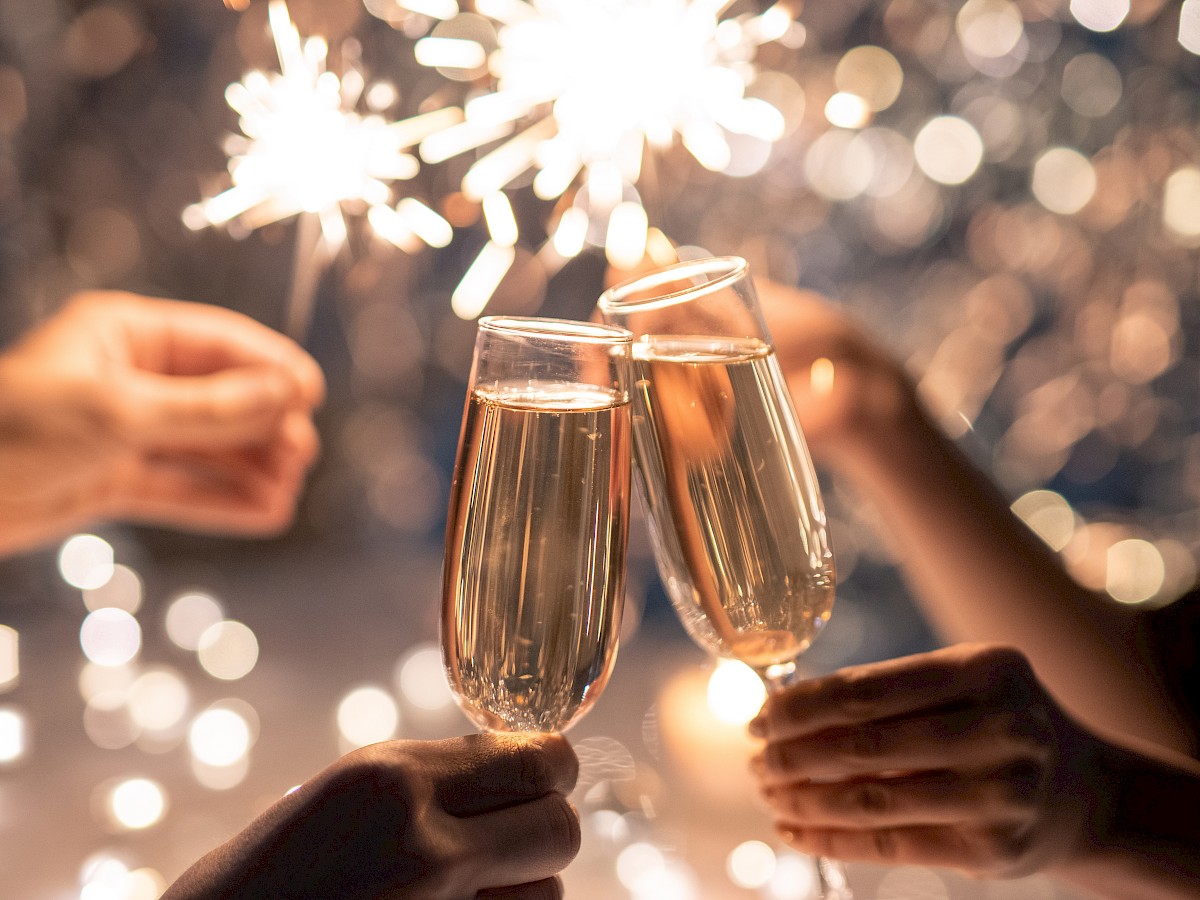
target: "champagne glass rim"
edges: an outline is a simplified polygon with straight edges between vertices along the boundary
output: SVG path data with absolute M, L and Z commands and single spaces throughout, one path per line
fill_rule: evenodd
M 620 344 L 631 343 L 633 338 L 632 332 L 619 326 L 576 320 L 557 318 L 495 315 L 482 317 L 478 321 L 478 327 L 482 331 L 530 337 L 603 344 Z
M 748 263 L 744 258 L 736 256 L 716 256 L 682 261 L 634 277 L 608 288 L 601 295 L 599 305 L 602 310 L 616 312 L 658 309 L 721 290 L 748 273 Z M 625 296 L 637 289 L 651 289 L 688 275 L 705 277 L 704 281 L 657 296 L 646 298 L 629 298 Z

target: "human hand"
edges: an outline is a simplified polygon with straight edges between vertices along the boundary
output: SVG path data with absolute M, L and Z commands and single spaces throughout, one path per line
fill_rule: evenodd
M 64 308 L 0 356 L 0 554 L 29 548 L 94 520 L 125 519 L 192 530 L 241 534 L 269 534 L 290 523 L 303 477 L 316 454 L 318 441 L 311 417 L 324 392 L 323 376 L 314 360 L 288 338 L 237 312 L 217 307 L 114 292 L 92 292 L 75 296 Z
M 1073 723 L 1044 691 L 1022 654 L 1002 646 L 958 645 L 943 650 L 850 669 L 796 684 L 770 697 L 750 730 L 767 741 L 753 765 L 777 828 L 790 845 L 805 852 L 848 860 L 952 867 L 985 877 L 1014 877 L 1075 862 L 1092 849 L 1087 842 L 1107 830 L 1105 804 L 1118 795 L 1115 767 L 1097 763 L 1106 752 L 1104 743 Z
M 755 291 L 808 446 L 817 459 L 835 468 L 853 464 L 862 455 L 872 455 L 888 443 L 889 432 L 900 425 L 924 422 L 914 383 L 898 360 L 856 324 L 851 317 L 821 295 L 759 277 L 755 279 Z M 670 257 L 657 262 L 647 257 L 631 270 L 607 268 L 604 281 L 606 288 L 670 263 Z
M 856 455 L 887 445 L 888 432 L 902 424 L 915 421 L 921 416 L 914 385 L 901 364 L 864 332 L 850 316 L 819 295 L 760 278 L 755 281 L 757 294 L 809 448 L 819 460 L 834 467 L 853 462 Z
M 564 738 L 546 735 L 482 734 L 440 741 L 396 741 L 372 745 L 350 753 L 271 807 L 244 831 L 199 861 L 168 889 L 162 900 L 287 898 L 311 900 L 410 897 L 430 900 L 510 897 L 525 900 L 557 900 L 563 893 L 555 874 L 571 861 L 579 849 L 580 833 L 577 815 L 566 799 L 578 776 L 577 758 Z

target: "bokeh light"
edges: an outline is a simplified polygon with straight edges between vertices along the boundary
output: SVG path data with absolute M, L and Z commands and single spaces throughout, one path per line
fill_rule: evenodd
M 860 98 L 870 112 L 879 112 L 891 106 L 900 94 L 904 78 L 903 69 L 893 54 L 880 46 L 864 45 L 847 50 L 835 67 L 834 80 L 839 92 L 844 92 Z
M 753 840 L 741 843 L 730 852 L 726 862 L 726 869 L 730 879 L 737 886 L 746 889 L 757 889 L 769 883 L 774 873 L 776 865 L 776 856 L 774 850 L 767 844 L 761 841 Z
M 93 588 L 84 588 L 82 592 L 83 600 L 88 610 L 93 611 L 106 607 L 116 608 L 135 615 L 140 609 L 143 598 L 143 584 L 141 578 L 135 570 L 122 564 L 114 564 L 110 576 L 103 584 Z
M 622 885 L 631 892 L 646 892 L 660 888 L 667 871 L 666 859 L 662 851 L 651 843 L 638 841 L 630 844 L 621 851 L 616 860 L 617 875 Z
M 80 628 L 80 643 L 86 657 L 96 664 L 106 666 L 120 666 L 134 659 L 140 651 L 142 639 L 141 629 L 137 620 L 127 612 L 114 608 L 102 608 L 87 614 Z
M 114 551 L 111 545 L 101 537 L 90 534 L 77 534 L 66 540 L 59 550 L 58 559 L 59 570 L 62 577 L 67 583 L 82 590 L 97 589 L 106 584 L 114 574 Z
M 11 705 L 0 706 L 0 764 L 10 764 L 20 759 L 26 754 L 28 743 L 28 718 L 26 713 L 19 708 Z
M 113 825 L 126 830 L 140 830 L 151 827 L 161 821 L 167 810 L 167 797 L 164 788 L 157 781 L 147 778 L 136 777 L 122 780 L 108 788 L 106 794 L 106 810 Z
M 1034 164 L 1032 180 L 1032 192 L 1045 207 L 1053 212 L 1069 215 L 1078 212 L 1090 201 L 1096 191 L 1096 174 L 1089 160 L 1077 151 L 1070 148 L 1060 147 L 1050 149 L 1041 155 Z
M 1070 0 L 1069 9 L 1074 18 L 1084 27 L 1097 32 L 1109 32 L 1118 28 L 1129 14 L 1131 7 L 1131 0 Z
M 763 892 L 769 900 L 810 900 L 818 886 L 818 877 L 813 859 L 809 857 L 790 852 L 784 852 L 777 857 L 771 877 Z
M 439 710 L 454 706 L 454 699 L 446 675 L 440 647 L 431 643 L 417 645 L 397 662 L 395 679 L 398 692 L 409 704 L 424 710 Z
M 1162 586 L 1165 578 L 1165 565 L 1158 548 L 1152 543 L 1142 539 L 1132 538 L 1113 543 L 1107 551 L 1106 591 L 1116 600 L 1123 603 L 1141 603 L 1154 597 Z
M 748 666 L 736 660 L 720 659 L 708 681 L 707 695 L 708 705 L 717 720 L 730 724 L 748 723 L 758 712 L 766 698 L 766 690 L 761 678 Z
M 180 723 L 187 714 L 190 702 L 190 692 L 186 683 L 180 674 L 169 667 L 162 666 L 149 669 L 139 675 L 129 688 L 127 702 L 132 720 L 144 730 L 154 732 L 166 731 Z
M 213 706 L 201 712 L 191 723 L 188 733 L 188 746 L 194 758 L 205 765 L 216 767 L 232 767 L 246 758 L 253 742 L 253 733 L 250 724 L 244 716 L 234 709 L 221 706 Z
M 677 858 L 666 859 L 663 869 L 656 877 L 639 881 L 639 886 L 631 890 L 631 900 L 702 900 L 701 887 L 695 874 L 690 867 Z
M 80 900 L 156 900 L 166 889 L 166 882 L 162 874 L 153 868 L 145 867 L 130 869 L 125 862 L 114 857 L 89 860 L 81 877 L 82 884 L 79 896 Z
M 1082 115 L 1094 118 L 1102 117 L 1110 113 L 1121 99 L 1123 90 L 1121 73 L 1112 62 L 1099 53 L 1080 53 L 1064 65 L 1060 92 L 1063 99 L 1074 111 Z
M 105 666 L 89 661 L 80 670 L 78 685 L 80 695 L 86 701 L 101 693 L 113 693 L 125 698 L 131 685 L 138 675 L 136 665 Z
M 99 691 L 88 698 L 83 713 L 83 729 L 94 745 L 104 750 L 118 750 L 133 745 L 141 735 L 141 728 L 134 720 L 128 705 L 126 692 Z
M 20 675 L 19 633 L 16 629 L 6 625 L 0 625 L 0 692 L 4 692 L 16 684 Z
M 165 621 L 166 631 L 172 642 L 183 649 L 194 651 L 199 648 L 201 636 L 212 626 L 222 621 L 224 617 L 223 607 L 217 599 L 206 593 L 197 591 L 188 591 L 172 599 L 168 604 Z
M 1076 525 L 1076 514 L 1067 501 L 1057 492 L 1041 489 L 1028 492 L 1012 503 L 1013 512 L 1019 517 L 1055 551 L 1060 551 L 1066 547 L 1075 533 Z
M 854 93 L 839 91 L 831 96 L 826 104 L 825 111 L 826 117 L 831 124 L 841 128 L 854 129 L 864 127 L 870 120 L 870 107 L 865 99 Z
M 833 130 L 819 136 L 810 146 L 804 158 L 804 171 L 813 189 L 823 196 L 832 200 L 849 200 L 859 196 L 870 186 L 875 168 L 875 158 L 871 144 L 860 140 L 858 135 L 851 131 Z
M 979 134 L 969 122 L 956 116 L 939 116 L 932 119 L 922 127 L 915 138 L 914 147 L 915 158 L 922 171 L 934 180 L 947 185 L 961 184 L 974 175 L 978 169 L 983 157 L 983 144 Z
M 1200 245 L 1200 168 L 1186 166 L 1177 170 L 1170 175 L 1165 184 L 1163 198 L 1163 222 L 1186 246 Z
M 1007 0 L 966 0 L 958 10 L 956 18 L 956 29 L 964 50 L 976 57 L 995 58 L 1003 57 L 1015 50 L 1024 35 L 1024 21 L 1019 6 Z
M 1191 53 L 1200 55 L 1200 0 L 1183 0 L 1180 9 L 1180 17 L 1178 35 L 1178 39 L 1181 45 Z
M 354 748 L 390 739 L 394 736 L 400 721 L 399 710 L 391 694 L 382 688 L 374 685 L 362 685 L 349 691 L 338 704 L 336 715 L 337 728 L 343 740 Z
M 241 679 L 253 670 L 258 660 L 259 646 L 254 632 L 243 623 L 235 620 L 223 620 L 207 628 L 200 636 L 197 648 L 198 661 L 207 673 L 215 678 L 228 681 Z

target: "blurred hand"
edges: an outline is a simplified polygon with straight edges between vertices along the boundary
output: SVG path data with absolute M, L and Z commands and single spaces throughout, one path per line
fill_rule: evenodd
M 836 468 L 853 461 L 857 454 L 868 453 L 887 441 L 889 429 L 922 419 L 914 384 L 900 363 L 882 346 L 867 336 L 851 317 L 817 293 L 787 286 L 761 277 L 755 279 L 756 294 L 810 450 L 819 461 Z M 662 266 L 648 258 L 633 270 L 606 269 L 605 288 L 657 269 Z
M 240 834 L 199 861 L 164 894 L 164 900 L 228 898 L 310 898 L 314 900 L 405 897 L 454 900 L 507 897 L 529 900 L 558 900 L 563 892 L 555 875 L 575 857 L 581 840 L 577 815 L 565 798 L 577 780 L 578 761 L 562 737 L 485 734 L 433 742 L 399 741 L 376 744 L 347 755 L 269 809 Z
M 887 442 L 889 430 L 918 416 L 915 387 L 901 365 L 880 345 L 868 337 L 849 316 L 820 295 L 756 278 L 756 292 L 808 444 L 815 457 L 834 468 L 847 460 L 846 456 Z
M 1089 840 L 1099 840 L 1106 811 L 1099 809 L 1118 795 L 1115 767 L 1102 764 L 1103 742 L 1070 721 L 1042 688 L 1021 654 L 999 646 L 959 645 L 944 650 L 840 671 L 828 677 L 802 682 L 770 697 L 750 730 L 767 741 L 753 765 L 783 838 L 798 850 L 847 860 L 953 867 L 984 877 L 1013 877 L 1072 862 L 1090 850 Z
M 112 292 L 78 294 L 63 309 L 0 356 L 0 554 L 28 548 L 97 519 L 126 519 L 184 529 L 239 534 L 276 533 L 290 523 L 303 478 L 319 447 L 311 416 L 324 394 L 323 376 L 314 360 L 291 340 L 239 313 L 218 307 Z

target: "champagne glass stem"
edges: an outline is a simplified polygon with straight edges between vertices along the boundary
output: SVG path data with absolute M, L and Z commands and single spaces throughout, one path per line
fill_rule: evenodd
M 817 883 L 816 900 L 853 900 L 853 895 L 848 882 L 843 865 L 840 861 L 814 855 L 813 860 Z M 784 690 L 796 676 L 796 666 L 794 662 L 770 666 L 758 671 L 768 693 L 774 693 Z

